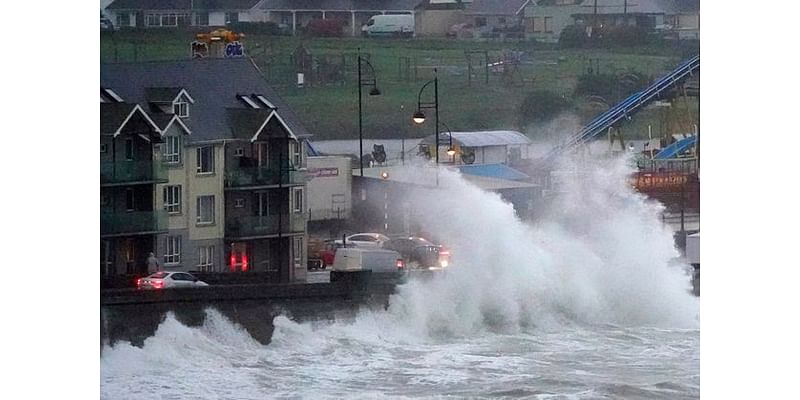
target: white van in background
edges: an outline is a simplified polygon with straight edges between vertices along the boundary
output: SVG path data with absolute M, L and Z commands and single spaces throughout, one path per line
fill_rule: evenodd
M 333 266 L 333 271 L 353 271 L 370 270 L 374 273 L 401 273 L 405 272 L 405 265 L 401 255 L 396 251 L 378 248 L 373 248 L 355 247 L 351 248 L 350 247 L 337 249 L 335 256 Z
M 399 15 L 378 15 L 372 16 L 364 27 L 362 27 L 362 33 L 370 37 L 391 36 L 408 37 L 412 37 L 414 33 L 414 16 L 406 14 Z

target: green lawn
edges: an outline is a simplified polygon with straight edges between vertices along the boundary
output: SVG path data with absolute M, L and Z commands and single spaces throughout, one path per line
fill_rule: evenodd
M 332 39 L 250 35 L 245 40 L 245 50 L 261 68 L 267 79 L 302 118 L 316 139 L 340 139 L 358 137 L 358 92 L 355 57 L 358 47 L 374 67 L 381 96 L 368 96 L 369 87 L 364 87 L 363 104 L 364 136 L 376 138 L 401 137 L 420 137 L 431 133 L 434 129 L 427 121 L 424 127 L 415 127 L 409 118 L 416 108 L 418 91 L 433 75 L 433 67 L 439 68 L 439 119 L 455 130 L 500 129 L 518 129 L 533 137 L 541 135 L 537 128 L 519 126 L 519 106 L 526 94 L 535 89 L 547 89 L 574 100 L 576 119 L 582 123 L 587 121 L 600 111 L 589 108 L 582 98 L 573 98 L 577 77 L 586 71 L 589 59 L 598 59 L 601 73 L 634 71 L 656 78 L 670 70 L 682 60 L 685 51 L 674 47 L 660 46 L 619 49 L 562 49 L 529 42 L 477 42 L 460 40 L 370 39 L 354 38 Z M 180 31 L 120 32 L 101 35 L 101 58 L 102 62 L 183 59 L 188 57 L 193 33 Z M 318 71 L 325 71 L 324 64 L 331 65 L 327 79 L 308 75 L 311 84 L 301 89 L 294 84 L 297 72 L 290 57 L 301 43 L 317 59 Z M 465 51 L 486 51 L 490 62 L 496 62 L 507 51 L 524 52 L 523 62 L 510 74 L 490 70 L 488 85 L 485 81 L 484 55 L 475 53 L 473 60 L 475 73 L 470 83 Z M 622 129 L 626 138 L 647 137 L 647 125 L 652 127 L 654 136 L 660 135 L 668 114 L 661 110 L 643 110 Z M 691 98 L 687 115 L 699 116 L 699 102 Z M 433 84 L 423 92 L 423 101 L 433 101 Z M 426 110 L 431 116 L 434 110 Z

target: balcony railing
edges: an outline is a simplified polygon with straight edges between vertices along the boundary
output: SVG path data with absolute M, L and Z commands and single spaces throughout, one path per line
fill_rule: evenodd
M 281 168 L 275 167 L 236 167 L 228 168 L 225 174 L 225 182 L 226 187 L 239 187 L 269 185 L 300 185 L 306 182 L 306 172 L 293 169 L 291 166 Z
M 131 161 L 101 162 L 100 174 L 102 184 L 117 183 L 148 182 L 152 181 L 161 183 L 168 182 L 167 170 L 162 162 L 148 160 L 146 161 Z
M 154 211 L 114 212 L 107 213 L 101 212 L 101 235 L 124 234 L 147 233 L 151 232 L 164 231 L 168 230 L 168 213 L 164 210 L 158 210 Z
M 231 217 L 226 224 L 226 236 L 230 238 L 269 236 L 278 235 L 278 233 L 285 234 L 303 232 L 305 229 L 306 215 L 301 213 L 293 213 L 291 214 L 241 217 Z

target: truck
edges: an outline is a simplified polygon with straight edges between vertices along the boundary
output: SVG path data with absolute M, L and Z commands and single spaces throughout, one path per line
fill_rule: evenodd
M 372 16 L 362 28 L 362 35 L 370 37 L 413 37 L 415 28 L 414 16 L 406 14 L 400 14 L 396 15 L 378 15 Z

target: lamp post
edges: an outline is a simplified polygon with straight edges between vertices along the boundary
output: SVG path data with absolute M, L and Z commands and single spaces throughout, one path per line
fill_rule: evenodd
M 362 177 L 364 176 L 363 165 L 363 127 L 362 104 L 362 86 L 371 84 L 372 88 L 368 94 L 372 96 L 381 94 L 380 90 L 377 87 L 376 76 L 374 68 L 369 61 L 361 58 L 360 48 L 358 48 L 358 58 L 357 62 L 358 66 L 358 99 L 359 131 L 359 153 L 360 175 Z M 371 71 L 372 78 L 366 79 L 362 77 L 362 61 L 367 64 L 367 65 Z
M 447 129 L 449 138 L 449 145 L 447 150 L 447 154 L 451 157 L 451 164 L 455 164 L 454 157 L 454 156 L 456 152 L 454 147 L 453 146 L 452 130 L 450 129 L 448 125 L 441 121 L 439 123 L 441 124 Z
M 426 118 L 422 110 L 433 108 L 435 111 L 435 163 L 439 165 L 439 125 L 438 114 L 439 110 L 438 95 L 438 76 L 437 69 L 434 67 L 434 79 L 427 82 L 421 88 L 418 95 L 418 110 L 413 114 L 412 119 L 416 124 L 423 124 Z M 421 102 L 421 96 L 423 91 L 430 83 L 434 83 L 434 102 Z

